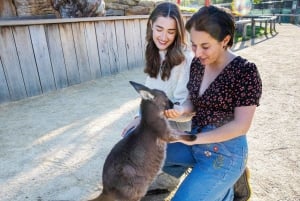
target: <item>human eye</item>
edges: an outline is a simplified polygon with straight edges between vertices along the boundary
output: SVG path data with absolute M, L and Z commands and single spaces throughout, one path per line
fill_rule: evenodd
M 204 46 L 201 47 L 205 50 L 209 49 L 209 46 L 204 45 Z
M 159 26 L 155 26 L 155 30 L 158 32 L 162 32 L 163 30 L 163 28 Z
M 168 34 L 173 35 L 177 34 L 176 33 L 175 29 L 174 31 L 172 30 L 173 31 L 168 31 Z
M 197 45 L 193 44 L 191 44 L 191 47 L 193 51 L 196 51 L 197 47 Z

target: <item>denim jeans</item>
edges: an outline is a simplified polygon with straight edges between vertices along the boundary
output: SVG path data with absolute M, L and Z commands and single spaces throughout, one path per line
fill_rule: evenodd
M 233 187 L 235 183 L 242 174 L 246 166 L 247 155 L 248 151 L 246 135 L 243 135 L 231 140 L 220 143 L 204 144 L 190 146 L 180 143 L 172 143 L 168 144 L 165 164 L 163 168 L 164 172 L 179 178 L 188 168 L 192 168 L 190 172 L 183 181 L 171 201 L 232 201 L 234 197 Z M 213 126 L 207 126 L 200 131 L 203 132 L 216 128 Z M 197 128 L 192 130 L 191 134 L 199 132 Z
M 174 129 L 180 130 L 183 131 L 189 131 L 191 128 L 191 121 L 185 122 L 179 122 L 173 121 L 169 121 L 170 126 Z

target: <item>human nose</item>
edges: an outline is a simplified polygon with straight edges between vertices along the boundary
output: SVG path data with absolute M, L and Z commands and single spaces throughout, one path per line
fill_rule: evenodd
M 194 47 L 195 58 L 196 56 L 197 58 L 201 56 L 202 54 L 202 49 L 198 47 Z
M 163 32 L 161 32 L 161 37 L 160 35 L 161 40 L 165 41 L 167 38 L 167 33 Z

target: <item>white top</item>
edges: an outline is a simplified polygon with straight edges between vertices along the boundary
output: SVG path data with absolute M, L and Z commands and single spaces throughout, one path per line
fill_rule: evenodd
M 191 63 L 194 56 L 193 52 L 188 49 L 184 51 L 185 59 L 182 63 L 172 68 L 170 76 L 168 80 L 162 80 L 160 71 L 159 74 L 156 78 L 152 78 L 148 75 L 145 82 L 145 85 L 151 89 L 158 89 L 164 91 L 168 97 L 173 103 L 178 102 L 180 103 L 180 105 L 187 99 L 188 95 L 188 93 L 187 84 L 189 80 L 190 68 Z M 160 51 L 161 61 L 163 61 L 165 57 L 166 51 Z
M 178 102 L 180 106 L 185 102 L 188 97 L 189 93 L 187 88 L 187 84 L 189 80 L 191 62 L 194 57 L 194 53 L 187 49 L 185 51 L 184 49 L 185 60 L 180 64 L 172 68 L 170 76 L 168 80 L 162 80 L 160 71 L 156 78 L 152 78 L 148 75 L 146 78 L 145 85 L 151 89 L 156 89 L 164 91 L 170 100 L 174 103 Z M 185 122 L 190 121 L 193 115 L 194 114 L 187 114 L 185 115 L 181 115 L 181 116 L 177 118 L 171 119 L 170 120 L 178 122 Z M 165 57 L 166 51 L 160 51 L 159 54 L 160 52 L 161 61 L 163 61 Z

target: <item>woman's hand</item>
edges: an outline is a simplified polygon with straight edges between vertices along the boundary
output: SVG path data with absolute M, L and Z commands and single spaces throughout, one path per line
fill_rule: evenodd
M 197 144 L 197 139 L 193 140 L 194 141 L 189 141 L 181 139 L 177 139 L 179 140 L 168 142 L 171 143 L 175 143 L 179 142 L 184 144 L 190 146 Z M 197 135 L 196 136 L 197 138 Z
M 197 135 L 193 135 L 181 130 L 175 129 L 173 129 L 171 128 L 172 137 L 169 139 L 169 143 L 174 143 L 178 142 L 188 145 L 193 145 L 197 144 L 195 142 L 197 139 Z
M 184 112 L 184 108 L 182 106 L 178 105 L 174 105 L 174 108 L 173 109 L 169 109 L 164 111 L 164 115 L 168 118 L 171 118 L 172 119 L 180 117 Z
M 140 121 L 140 117 L 136 117 L 123 129 L 123 133 L 122 131 L 121 135 L 123 138 L 128 131 L 133 129 L 136 128 Z

